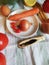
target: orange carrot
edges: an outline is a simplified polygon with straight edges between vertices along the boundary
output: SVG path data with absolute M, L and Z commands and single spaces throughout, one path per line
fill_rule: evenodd
M 18 20 L 25 17 L 32 16 L 38 13 L 39 11 L 39 9 L 37 8 L 33 8 L 33 9 L 22 12 L 22 13 L 9 16 L 9 18 L 7 19 L 14 21 Z

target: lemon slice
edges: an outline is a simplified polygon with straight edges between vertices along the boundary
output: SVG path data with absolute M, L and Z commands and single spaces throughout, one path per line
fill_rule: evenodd
M 28 6 L 34 6 L 36 4 L 36 0 L 24 0 L 25 4 Z

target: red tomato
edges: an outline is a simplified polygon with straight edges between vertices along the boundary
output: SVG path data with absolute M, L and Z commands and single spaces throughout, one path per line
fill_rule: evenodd
M 0 54 L 0 65 L 6 65 L 6 60 L 5 56 L 1 53 Z
M 17 24 L 12 22 L 11 24 L 11 28 L 12 28 L 14 32 L 19 33 L 22 31 L 15 25 Z
M 20 33 L 21 31 L 21 30 L 17 28 L 18 29 L 14 29 L 14 30 L 16 33 Z
M 6 35 L 2 33 L 0 33 L 0 50 L 2 50 L 6 47 L 8 43 L 8 39 Z

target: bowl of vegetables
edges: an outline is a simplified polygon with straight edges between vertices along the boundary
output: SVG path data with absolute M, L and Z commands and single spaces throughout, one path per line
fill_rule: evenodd
M 20 38 L 28 38 L 33 36 L 36 35 L 37 32 L 39 27 L 39 24 L 36 16 L 33 16 L 31 15 L 32 10 L 33 10 L 34 13 L 33 13 L 33 15 L 38 13 L 38 9 L 36 10 L 36 8 L 34 10 L 32 9 L 32 10 L 18 9 L 19 10 L 13 11 L 8 17 L 6 21 L 6 25 L 11 34 L 12 33 L 15 36 Z M 34 12 L 34 10 L 36 10 L 36 12 Z M 13 17 L 14 16 L 14 17 Z

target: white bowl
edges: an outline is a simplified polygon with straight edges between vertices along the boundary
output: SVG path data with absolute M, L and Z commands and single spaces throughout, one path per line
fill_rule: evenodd
M 25 19 L 32 23 L 34 25 L 31 25 L 30 29 L 28 31 L 19 33 L 15 33 L 12 29 L 10 25 L 11 22 L 14 22 L 9 20 L 8 19 L 7 17 L 6 24 L 6 25 L 9 31 L 10 32 L 15 36 L 21 38 L 28 38 L 33 36 L 36 35 L 37 32 L 39 27 L 39 24 L 35 16 L 32 16 L 24 18 L 21 19 Z M 26 10 L 22 9 L 18 9 L 20 10 L 17 10 L 11 13 L 8 17 L 11 15 L 13 15 L 17 13 L 17 14 L 22 12 Z M 15 20 L 15 22 L 16 22 L 16 21 Z

